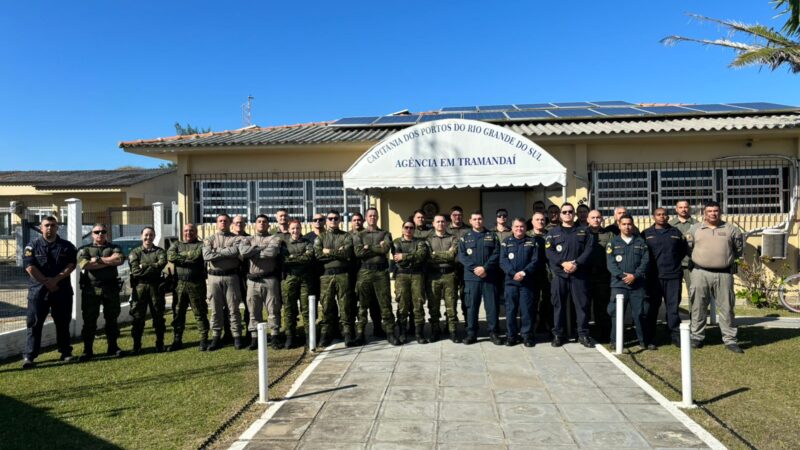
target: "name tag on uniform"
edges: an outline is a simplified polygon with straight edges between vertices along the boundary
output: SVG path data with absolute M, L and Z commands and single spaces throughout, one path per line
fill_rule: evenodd
M 622 262 L 623 258 L 623 256 L 621 255 L 617 255 L 615 258 L 616 262 Z
M 560 244 L 556 246 L 556 250 L 557 252 L 561 252 L 563 249 L 562 244 L 561 246 Z
M 513 252 L 512 252 L 508 254 L 508 258 L 511 260 L 513 260 L 515 256 Z

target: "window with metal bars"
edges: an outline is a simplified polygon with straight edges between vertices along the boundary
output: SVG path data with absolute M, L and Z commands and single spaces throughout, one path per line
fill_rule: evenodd
M 687 200 L 692 208 L 698 209 L 710 200 L 717 200 L 722 206 L 723 214 L 745 215 L 750 214 L 774 214 L 787 213 L 789 208 L 789 193 L 791 185 L 789 165 L 786 160 L 732 160 L 684 163 L 612 164 L 590 164 L 590 172 L 592 205 L 607 216 L 613 214 L 614 206 L 625 206 L 632 215 L 649 215 L 656 206 L 666 208 L 669 214 L 674 214 L 674 206 L 678 200 Z

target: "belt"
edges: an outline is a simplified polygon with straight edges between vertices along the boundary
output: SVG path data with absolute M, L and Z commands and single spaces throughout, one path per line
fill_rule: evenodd
M 290 268 L 286 269 L 284 273 L 287 274 L 291 275 L 300 276 L 308 274 L 309 272 L 308 268 L 302 267 L 300 268 Z
M 420 269 L 414 270 L 407 269 L 404 269 L 398 268 L 397 271 L 398 274 L 421 274 L 424 272 Z
M 388 264 L 378 264 L 362 263 L 361 268 L 362 269 L 378 271 L 388 270 Z
M 233 268 L 235 269 L 225 270 L 209 269 L 207 274 L 218 276 L 223 276 L 234 275 L 238 274 L 239 270 L 238 268 Z
M 176 278 L 181 281 L 187 281 L 196 282 L 203 281 L 204 277 L 201 275 L 176 275 Z
M 246 276 L 248 280 L 253 281 L 257 281 L 264 280 L 264 279 L 277 277 L 278 273 L 273 271 L 274 272 L 267 272 L 252 274 L 247 274 Z
M 331 268 L 327 269 L 327 267 L 324 271 L 324 275 L 335 275 L 339 274 L 346 273 L 348 272 L 348 268 L 344 267 L 338 267 L 334 268 Z
M 696 265 L 695 264 L 694 269 L 701 269 L 701 270 L 713 273 L 726 273 L 730 274 L 731 272 L 731 267 L 722 268 L 718 269 L 706 268 Z
M 455 272 L 455 267 L 449 266 L 451 267 L 443 266 L 433 266 L 435 267 L 430 267 L 429 266 L 428 271 L 435 274 L 447 274 Z
M 114 279 L 112 280 L 91 280 L 89 281 L 90 285 L 94 287 L 113 286 L 118 286 L 119 284 L 119 279 Z

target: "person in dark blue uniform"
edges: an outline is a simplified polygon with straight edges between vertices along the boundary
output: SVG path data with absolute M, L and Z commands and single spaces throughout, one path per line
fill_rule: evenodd
M 553 305 L 554 324 L 552 346 L 559 347 L 564 344 L 564 331 L 566 319 L 566 303 L 571 296 L 575 305 L 578 328 L 578 342 L 585 347 L 591 348 L 595 346 L 589 336 L 589 277 L 591 262 L 591 254 L 594 237 L 586 228 L 575 224 L 575 207 L 570 203 L 564 203 L 560 210 L 560 223 L 549 231 L 545 239 L 546 254 L 553 276 L 551 287 L 551 301 Z
M 611 346 L 615 346 L 615 338 L 616 326 L 625 326 L 616 322 L 616 297 L 620 294 L 624 296 L 624 307 L 631 304 L 631 312 L 639 344 L 643 349 L 656 350 L 656 346 L 648 341 L 649 333 L 646 329 L 646 319 L 648 312 L 645 291 L 645 281 L 649 258 L 649 252 L 643 238 L 639 235 L 634 234 L 633 218 L 625 213 L 618 221 L 620 234 L 611 239 L 606 248 L 608 269 L 611 275 L 611 297 L 608 307 L 608 312 L 611 317 Z
M 496 287 L 494 283 L 494 274 L 498 270 L 499 256 L 499 243 L 495 234 L 483 228 L 483 216 L 480 211 L 476 211 L 471 214 L 470 223 L 472 227 L 459 241 L 458 260 L 464 267 L 464 278 L 465 284 L 464 297 L 467 308 L 467 335 L 464 343 L 468 345 L 477 342 L 479 308 L 483 297 L 490 339 L 494 345 L 503 345 L 502 340 L 499 335 L 498 319 L 496 299 Z
M 77 263 L 77 249 L 73 244 L 59 237 L 57 233 L 58 223 L 56 217 L 48 216 L 41 220 L 40 228 L 42 235 L 24 249 L 24 267 L 29 276 L 29 287 L 27 313 L 27 339 L 23 362 L 23 369 L 32 368 L 36 357 L 40 353 L 42 329 L 48 313 L 52 315 L 56 331 L 57 344 L 61 361 L 68 362 L 73 360 L 69 328 L 72 315 L 73 291 L 69 278 Z
M 535 238 L 525 234 L 526 226 L 524 218 L 515 218 L 512 224 L 512 235 L 501 241 L 500 266 L 505 274 L 505 288 L 504 292 L 507 329 L 507 346 L 513 346 L 521 341 L 517 334 L 517 312 L 519 311 L 521 322 L 520 332 L 522 341 L 526 347 L 533 347 L 535 343 L 533 327 L 536 317 L 536 309 L 533 302 L 534 274 L 538 265 L 538 248 Z
M 646 287 L 649 309 L 646 329 L 651 335 L 646 337 L 649 343 L 654 344 L 658 313 L 663 299 L 665 306 L 666 318 L 672 344 L 679 347 L 680 343 L 679 325 L 681 321 L 678 310 L 681 299 L 681 280 L 683 276 L 682 260 L 687 253 L 687 243 L 682 232 L 668 223 L 669 217 L 664 208 L 655 208 L 653 216 L 655 224 L 644 230 L 642 235 L 649 250 L 649 257 L 650 261 L 648 269 Z

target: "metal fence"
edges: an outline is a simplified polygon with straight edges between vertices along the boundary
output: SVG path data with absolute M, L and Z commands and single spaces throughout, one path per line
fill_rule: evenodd
M 689 162 L 589 164 L 591 193 L 590 198 L 591 204 L 606 216 L 612 216 L 615 206 L 625 206 L 632 215 L 640 216 L 638 221 L 646 225 L 654 208 L 663 207 L 673 216 L 676 201 L 687 200 L 695 214 L 699 214 L 703 205 L 712 199 L 720 203 L 723 217 L 746 230 L 774 225 L 785 221 L 790 210 L 791 192 L 796 182 L 791 163 L 787 160 L 775 158 L 748 159 Z

